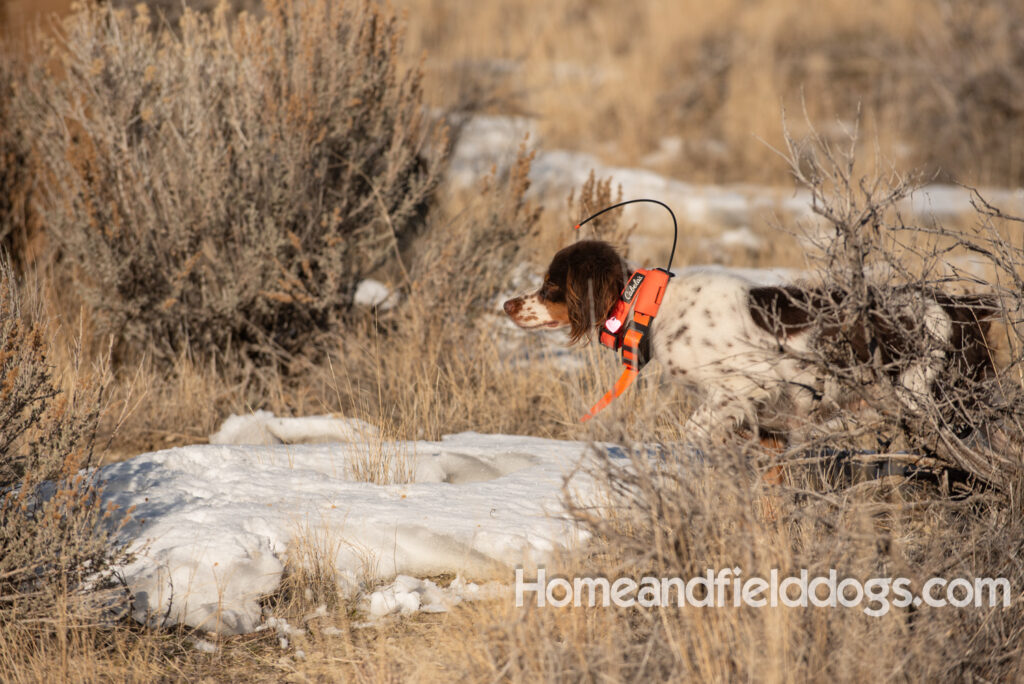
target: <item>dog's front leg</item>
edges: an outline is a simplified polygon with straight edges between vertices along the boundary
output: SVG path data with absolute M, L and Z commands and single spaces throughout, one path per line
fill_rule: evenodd
M 715 423 L 712 405 L 709 400 L 705 400 L 690 416 L 683 427 L 683 432 L 686 437 L 692 441 L 702 441 L 711 437 L 712 433 L 712 427 Z
M 709 440 L 719 441 L 742 426 L 748 416 L 748 412 L 744 410 L 744 402 L 737 398 L 723 391 L 715 391 L 710 393 L 690 416 L 683 427 L 684 436 L 691 441 L 697 442 Z

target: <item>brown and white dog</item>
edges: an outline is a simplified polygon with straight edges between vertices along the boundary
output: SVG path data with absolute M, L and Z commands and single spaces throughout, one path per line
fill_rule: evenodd
M 923 289 L 891 288 L 875 310 L 839 316 L 845 297 L 840 291 L 796 286 L 761 286 L 729 271 L 687 269 L 672 279 L 641 352 L 658 361 L 672 377 L 696 390 L 703 399 L 685 425 L 686 434 L 714 435 L 740 428 L 787 433 L 794 418 L 807 419 L 822 402 L 844 403 L 833 385 L 820 376 L 821 359 L 849 368 L 875 361 L 888 370 L 902 405 L 915 410 L 925 395 L 935 396 L 941 383 L 979 381 L 993 373 L 991 354 L 985 338 L 991 319 L 999 312 L 995 298 L 978 295 L 951 295 Z M 567 328 L 571 342 L 588 339 L 607 318 L 630 274 L 625 261 L 608 243 L 582 240 L 556 253 L 538 291 L 506 300 L 504 310 L 515 324 L 525 329 Z

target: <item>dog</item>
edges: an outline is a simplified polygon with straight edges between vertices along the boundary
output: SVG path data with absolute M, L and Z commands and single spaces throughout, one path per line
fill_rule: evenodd
M 788 434 L 796 420 L 824 415 L 823 406 L 843 406 L 851 392 L 840 390 L 832 372 L 822 372 L 822 363 L 853 375 L 869 364 L 889 376 L 903 407 L 919 411 L 926 396 L 954 396 L 953 385 L 984 381 L 993 374 L 992 356 L 986 338 L 991 319 L 1000 311 L 996 299 L 985 295 L 951 295 L 915 287 L 869 288 L 866 299 L 871 306 L 856 306 L 842 290 L 794 285 L 764 286 L 727 271 L 689 269 L 670 280 L 658 313 L 640 347 L 641 356 L 657 360 L 670 377 L 696 391 L 702 400 L 684 425 L 685 435 L 713 437 L 743 429 L 762 435 Z M 539 290 L 506 300 L 503 310 L 518 327 L 526 329 L 567 329 L 571 344 L 589 339 L 608 317 L 631 273 L 624 259 L 607 242 L 588 240 L 569 245 L 554 255 Z M 946 401 L 964 418 L 964 400 Z

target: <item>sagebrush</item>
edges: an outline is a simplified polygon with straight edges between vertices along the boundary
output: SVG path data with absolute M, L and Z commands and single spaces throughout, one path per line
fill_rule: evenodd
M 38 311 L 25 304 L 9 265 L 0 264 L 0 628 L 45 634 L 87 627 L 126 596 L 117 593 L 110 571 L 127 555 L 113 543 L 115 533 L 125 520 L 125 512 L 105 507 L 101 500 L 102 488 L 97 472 L 91 471 L 97 426 L 103 402 L 104 376 L 78 367 L 74 377 L 58 378 L 47 357 L 46 330 Z M 115 587 L 114 595 L 97 592 Z
M 803 227 L 803 236 L 817 280 L 827 294 L 815 307 L 811 336 L 825 343 L 799 360 L 821 377 L 824 394 L 810 424 L 797 427 L 801 438 L 790 446 L 790 455 L 806 455 L 807 448 L 858 449 L 934 458 L 991 486 L 1012 487 L 1024 472 L 1021 444 L 1024 433 L 1024 397 L 1021 313 L 1024 308 L 1024 251 L 1010 237 L 1023 223 L 976 199 L 976 227 L 952 230 L 934 221 L 922 223 L 905 219 L 899 205 L 917 189 L 918 180 L 881 167 L 863 176 L 856 161 L 856 130 L 851 130 L 846 145 L 832 144 L 813 132 L 800 141 L 787 132 L 785 157 L 797 181 L 809 189 L 817 221 Z M 960 307 L 949 317 L 947 331 L 943 305 Z
M 286 367 L 291 355 L 309 353 L 323 334 L 336 330 L 350 308 L 357 283 L 393 258 L 422 227 L 445 152 L 443 134 L 426 119 L 418 70 L 399 67 L 402 27 L 394 13 L 371 1 L 341 5 L 301 1 L 269 3 L 261 19 L 248 14 L 229 17 L 225 7 L 211 15 L 186 11 L 176 31 L 162 24 L 156 31 L 144 5 L 132 13 L 89 4 L 67 18 L 46 60 L 37 60 L 19 98 L 15 123 L 34 140 L 32 160 L 41 186 L 36 207 L 72 277 L 72 283 L 95 314 L 99 336 L 114 335 L 116 359 L 136 360 L 148 354 L 168 366 L 183 353 L 201 360 L 239 358 L 240 364 Z

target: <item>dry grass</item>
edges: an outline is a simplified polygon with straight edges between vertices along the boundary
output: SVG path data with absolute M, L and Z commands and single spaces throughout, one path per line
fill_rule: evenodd
M 443 615 L 419 615 L 362 627 L 350 604 L 334 595 L 328 572 L 331 543 L 311 533 L 273 613 L 301 632 L 288 631 L 286 647 L 275 630 L 225 640 L 187 631 L 141 635 L 128 628 L 115 632 L 116 651 L 101 652 L 81 671 L 83 680 L 99 679 L 99 666 L 113 666 L 108 675 L 160 673 L 171 678 L 261 681 L 435 681 L 448 680 L 555 681 L 701 678 L 716 681 L 751 679 L 775 681 L 962 678 L 1011 679 L 1019 673 L 1021 622 L 1019 602 L 1009 608 L 893 610 L 882 618 L 867 617 L 861 609 L 779 608 L 590 609 L 514 608 L 510 599 L 463 604 Z M 766 576 L 772 567 L 787 575 L 806 567 L 815 575 L 836 568 L 849 577 L 907 576 L 918 586 L 933 573 L 944 577 L 1007 576 L 1016 588 L 1024 578 L 1015 557 L 1020 551 L 1020 504 L 982 498 L 963 502 L 940 501 L 907 484 L 825 493 L 798 480 L 783 490 L 775 489 L 777 519 L 772 523 L 759 516 L 762 491 L 747 463 L 723 452 L 714 467 L 696 471 L 676 460 L 652 470 L 646 458 L 636 458 L 636 488 L 612 519 L 594 527 L 601 535 L 589 554 L 548 564 L 549 575 L 697 576 L 709 568 L 740 567 L 744 577 Z M 199 653 L 193 645 L 201 639 L 217 647 L 214 653 Z
M 694 180 L 786 182 L 785 174 L 755 138 L 782 145 L 777 115 L 781 106 L 794 110 L 805 96 L 815 122 L 850 121 L 858 105 L 864 106 L 866 141 L 877 142 L 904 167 L 922 167 L 968 184 L 1018 185 L 1024 175 L 1018 132 L 1024 112 L 1021 76 L 1024 12 L 1014 0 L 977 3 L 966 0 L 880 0 L 855 6 L 835 0 L 808 5 L 794 0 L 729 1 L 710 4 L 692 1 L 648 0 L 625 7 L 611 2 L 512 0 L 468 5 L 440 0 L 403 0 L 395 4 L 408 14 L 410 38 L 405 55 L 411 64 L 426 56 L 428 99 L 434 106 L 539 117 L 546 146 L 588 150 L 612 163 L 640 164 Z M 42 5 L 11 0 L 0 6 L 0 26 L 6 13 L 10 29 L 23 32 L 46 11 L 66 12 L 70 2 L 59 0 Z M 174 24 L 182 16 L 180 3 L 150 0 L 154 14 Z M 231 0 L 230 9 L 260 12 L 260 5 L 250 0 Z M 212 11 L 216 0 L 201 0 L 191 6 Z M 116 0 L 114 6 L 133 7 L 133 0 Z
M 778 111 L 806 102 L 810 121 L 848 120 L 862 103 L 866 139 L 910 165 L 973 182 L 1021 183 L 1020 8 L 1008 0 L 977 9 L 965 2 L 886 1 L 854 6 L 838 2 L 614 3 L 512 1 L 455 5 L 439 0 L 402 0 L 409 17 L 404 55 L 384 49 L 388 64 L 406 74 L 425 51 L 423 101 L 447 109 L 538 116 L 545 146 L 592 150 L 609 163 L 644 164 L 690 179 L 788 182 L 791 171 L 757 136 L 784 148 Z M 691 399 L 649 371 L 599 420 L 580 427 L 578 417 L 615 381 L 616 360 L 594 347 L 572 352 L 584 364 L 567 370 L 557 344 L 500 326 L 501 296 L 529 284 L 509 264 L 543 265 L 554 249 L 574 239 L 570 226 L 583 215 L 617 198 L 614 180 L 593 179 L 564 206 L 539 207 L 528 192 L 529 152 L 525 148 L 509 174 L 486 177 L 471 193 L 441 191 L 400 241 L 371 244 L 376 259 L 350 267 L 346 283 L 368 274 L 389 282 L 403 299 L 394 310 L 365 309 L 337 299 L 342 314 L 308 347 L 276 345 L 279 363 L 257 370 L 238 355 L 207 355 L 208 341 L 190 337 L 155 346 L 141 328 L 126 337 L 136 343 L 111 371 L 100 430 L 107 460 L 204 439 L 227 414 L 267 408 L 281 415 L 333 413 L 365 419 L 382 430 L 355 475 L 372 482 L 408 478 L 416 455 L 395 449 L 394 440 L 431 439 L 463 429 L 565 438 L 676 443 Z M 0 678 L 6 681 L 103 680 L 269 681 L 706 679 L 715 680 L 1018 678 L 1023 618 L 1017 597 L 1009 610 L 901 610 L 878 619 L 844 609 L 518 610 L 506 600 L 462 604 L 446 615 L 421 615 L 362 629 L 351 600 L 338 592 L 333 559 L 341 542 L 307 521 L 288 559 L 287 581 L 267 609 L 303 630 L 282 647 L 275 630 L 218 640 L 191 630 L 147 630 L 125 621 L 82 620 L 71 591 L 53 591 L 45 630 L 10 621 L 0 628 Z M 65 80 L 34 63 L 38 80 L 28 88 L 14 59 L 0 66 L 0 94 L 38 99 L 1 100 L 0 232 L 20 254 L 33 234 L 61 248 L 25 257 L 18 280 L 40 304 L 39 345 L 71 390 L 73 371 L 104 359 L 113 331 L 87 246 L 70 249 L 89 220 L 83 198 L 104 199 L 102 224 L 120 227 L 123 238 L 99 243 L 106 260 L 131 259 L 139 247 L 123 235 L 149 235 L 177 220 L 188 223 L 196 239 L 169 254 L 159 277 L 175 285 L 173 308 L 205 290 L 191 257 L 203 250 L 203 231 L 232 236 L 231 211 L 193 219 L 249 186 L 220 182 L 218 160 L 158 136 L 145 139 L 164 164 L 174 190 L 136 203 L 130 185 L 102 187 L 85 173 L 71 184 L 68 164 L 116 178 L 121 160 L 143 181 L 157 166 L 119 144 L 118 131 L 143 132 L 150 116 L 178 128 L 188 119 L 233 150 L 232 118 L 216 107 L 189 109 L 208 88 L 188 88 L 187 74 L 206 63 L 224 102 L 253 105 L 236 83 L 252 75 L 236 65 L 252 57 L 269 82 L 316 92 L 301 57 L 288 81 L 279 72 L 281 52 L 257 50 L 257 37 L 273 48 L 299 34 L 310 49 L 339 25 L 271 12 L 267 24 L 193 17 L 182 35 L 198 52 L 157 33 L 161 22 L 108 18 L 93 8 L 71 20 L 62 59 L 80 72 Z M 699 574 L 707 568 L 741 566 L 745 575 L 836 567 L 848 576 L 1006 576 L 1020 592 L 1023 527 L 1018 477 L 1007 477 L 1001 490 L 957 500 L 924 485 L 876 483 L 847 490 L 794 466 L 787 485 L 765 492 L 758 476 L 771 457 L 755 443 L 741 442 L 699 471 L 668 447 L 665 463 L 634 457 L 632 481 L 598 457 L 592 471 L 608 483 L 611 513 L 576 512 L 596 535 L 592 547 L 549 563 L 549 574 Z M 315 126 L 289 109 L 251 162 L 310 150 Z M 796 240 L 775 239 L 763 252 L 729 251 L 720 258 L 738 266 L 804 266 Z M 90 145 L 75 127 L 26 147 L 24 131 L 64 126 L 43 102 L 111 126 Z M 997 214 L 985 216 L 969 242 L 1020 251 L 1018 225 Z M 205 269 L 245 271 L 248 257 L 226 254 L 229 238 L 216 239 Z M 703 261 L 702 226 L 684 226 L 677 262 Z M 265 212 L 278 217 L 290 200 L 326 186 L 295 170 L 293 191 Z M 305 278 L 302 254 L 315 253 L 319 222 L 283 272 Z M 930 225 L 919 254 L 965 239 Z M 631 227 L 614 220 L 587 228 L 625 244 Z M 374 202 L 360 208 L 377 238 L 387 232 Z M 198 206 L 162 217 L 159 207 L 187 199 Z M 328 118 L 346 109 L 329 99 L 316 110 Z M 1010 327 L 1010 362 L 1020 358 L 1019 335 Z M 993 268 L 1012 291 L 1014 265 Z M 256 129 L 274 113 L 250 107 Z M 26 165 L 28 154 L 44 154 L 50 165 Z M 188 174 L 196 157 L 209 174 Z M 202 639 L 216 645 L 213 654 L 196 650 Z M 52 203 L 27 215 L 27 201 Z M 826 126 L 826 142 L 841 135 Z
M 780 146 L 779 107 L 797 109 L 803 96 L 815 122 L 850 121 L 860 102 L 865 111 L 867 141 L 878 141 L 902 166 L 922 166 L 968 183 L 1018 184 L 1022 180 L 1024 154 L 1017 136 L 1023 114 L 1020 65 L 1024 11 L 1012 0 L 979 4 L 963 0 L 882 0 L 854 5 L 834 0 L 809 4 L 787 0 L 703 2 L 658 0 L 634 3 L 516 0 L 499 3 L 456 4 L 438 0 L 402 0 L 410 13 L 413 45 L 428 54 L 428 89 L 437 104 L 500 113 L 523 113 L 539 117 L 545 145 L 590 151 L 611 163 L 640 164 L 690 180 L 786 182 L 786 177 L 757 138 Z

